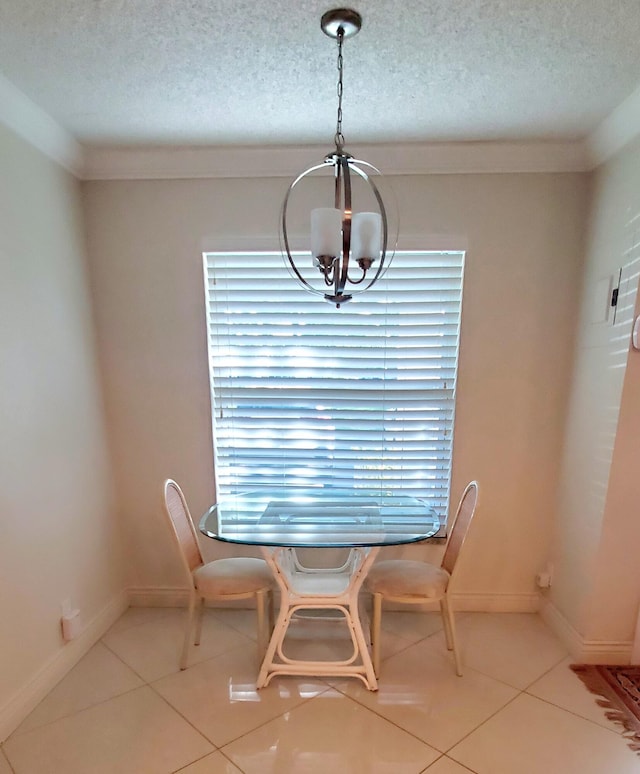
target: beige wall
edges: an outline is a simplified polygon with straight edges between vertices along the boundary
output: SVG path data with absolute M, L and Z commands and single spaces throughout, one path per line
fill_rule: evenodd
M 0 718 L 19 701 L 16 697 L 59 656 L 63 647 L 60 629 L 61 602 L 67 599 L 80 608 L 85 625 L 95 618 L 124 587 L 120 543 L 112 511 L 112 490 L 97 375 L 93 328 L 86 283 L 78 183 L 73 178 L 0 125 L 0 621 Z
M 402 220 L 401 243 L 415 237 L 428 249 L 431 234 L 448 235 L 450 246 L 468 246 L 461 348 L 453 489 L 456 498 L 469 478 L 478 477 L 482 487 L 481 519 L 473 537 L 473 562 L 463 569 L 460 587 L 470 594 L 501 594 L 514 600 L 534 593 L 534 575 L 547 558 L 556 495 L 557 471 L 573 341 L 588 176 L 577 174 L 411 176 L 393 180 Z M 165 476 L 175 477 L 183 486 L 197 518 L 213 499 L 214 486 L 201 259 L 202 250 L 248 243 L 269 248 L 275 243 L 279 207 L 288 182 L 282 179 L 112 182 L 86 182 L 84 196 L 92 284 L 104 375 L 108 417 L 122 512 L 128 526 L 128 543 L 133 561 L 131 583 L 137 587 L 170 587 L 184 583 L 167 532 L 157 526 L 161 522 L 160 485 Z M 223 548 L 207 545 L 211 557 Z
M 640 416 L 637 409 L 640 392 L 640 354 L 629 350 L 633 306 L 620 311 L 613 326 L 607 321 L 598 321 L 601 306 L 596 305 L 598 283 L 610 276 L 615 276 L 622 265 L 636 261 L 636 273 L 640 268 L 640 146 L 637 142 L 599 169 L 595 177 L 576 350 L 576 366 L 571 388 L 558 507 L 553 543 L 554 583 L 549 598 L 577 633 L 590 642 L 629 642 L 632 637 L 640 596 L 640 563 L 637 558 L 640 541 L 640 478 L 636 467 L 640 456 Z M 637 288 L 637 273 L 627 289 L 629 295 Z

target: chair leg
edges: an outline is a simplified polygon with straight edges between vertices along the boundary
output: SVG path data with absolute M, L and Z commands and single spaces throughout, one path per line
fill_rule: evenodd
M 454 648 L 452 636 L 444 598 L 440 599 L 440 607 L 445 637 L 447 648 L 450 652 Z
M 456 638 L 455 619 L 448 597 L 445 592 L 442 602 L 449 625 L 457 676 L 462 676 L 462 670 L 461 661 Z
M 194 645 L 198 646 L 200 645 L 202 629 L 204 611 L 205 605 L 205 598 L 200 598 L 198 607 L 196 623 L 196 628 L 194 641 Z
M 187 662 L 189 650 L 191 633 L 193 626 L 193 620 L 197 598 L 194 589 L 190 595 L 186 626 L 182 651 L 180 662 L 180 669 L 183 670 L 187 668 Z
M 382 594 L 375 593 L 373 596 L 373 602 L 372 615 L 370 627 L 372 651 L 372 661 L 375 674 L 378 678 L 380 670 L 380 636 L 382 605 Z

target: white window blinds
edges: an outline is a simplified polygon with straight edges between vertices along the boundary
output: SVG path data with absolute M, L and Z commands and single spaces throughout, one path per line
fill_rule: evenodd
M 302 289 L 289 275 L 278 253 L 208 253 L 204 255 L 217 481 L 219 495 L 280 486 L 398 488 L 429 501 L 443 519 L 448 505 L 464 253 L 456 252 L 397 252 L 388 273 L 375 286 L 339 309 Z

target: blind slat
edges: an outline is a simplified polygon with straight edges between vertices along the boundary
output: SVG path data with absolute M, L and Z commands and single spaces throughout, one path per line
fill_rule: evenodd
M 290 276 L 279 253 L 212 253 L 204 255 L 216 461 L 216 479 L 221 495 L 294 483 L 331 488 L 339 485 L 401 487 L 406 492 L 426 499 L 444 518 L 448 504 L 462 288 L 463 252 L 398 252 L 384 278 L 339 310 L 304 291 Z

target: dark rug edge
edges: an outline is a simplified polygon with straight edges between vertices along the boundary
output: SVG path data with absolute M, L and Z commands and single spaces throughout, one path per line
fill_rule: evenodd
M 640 673 L 639 667 L 580 664 L 572 664 L 571 668 L 582 681 L 588 690 L 597 697 L 597 704 L 605 709 L 606 718 L 623 727 L 623 736 L 632 750 L 640 755 L 640 719 L 636 714 L 638 708 L 627 694 L 621 691 L 611 676 L 611 672 L 631 669 Z

